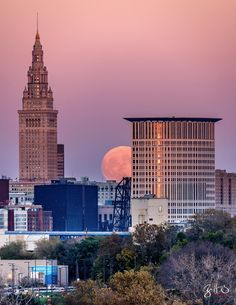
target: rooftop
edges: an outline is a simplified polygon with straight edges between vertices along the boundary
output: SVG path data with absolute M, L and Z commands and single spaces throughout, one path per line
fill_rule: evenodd
M 178 121 L 203 122 L 214 122 L 214 123 L 219 121 L 223 119 L 219 118 L 211 118 L 193 117 L 178 117 L 172 116 L 174 117 L 141 117 L 123 118 L 126 120 L 130 122 L 139 122 L 150 121 L 154 122 L 159 121 L 168 121 L 166 122 L 174 121 Z

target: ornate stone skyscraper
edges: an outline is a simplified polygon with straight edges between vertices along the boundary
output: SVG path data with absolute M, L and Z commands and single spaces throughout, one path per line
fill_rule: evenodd
M 37 31 L 32 53 L 32 64 L 29 68 L 28 73 L 28 85 L 24 88 L 22 104 L 23 109 L 18 111 L 19 117 L 19 177 L 21 181 L 47 181 L 57 178 L 57 117 L 58 111 L 53 109 L 53 94 L 51 89 L 48 85 L 48 73 L 43 61 L 43 52 L 39 34 L 37 29 Z

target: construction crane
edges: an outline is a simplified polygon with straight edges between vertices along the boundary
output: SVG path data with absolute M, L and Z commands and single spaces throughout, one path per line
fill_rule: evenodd
M 115 201 L 113 201 L 114 208 L 113 211 L 113 230 L 116 231 L 128 231 L 128 229 L 131 225 L 130 205 L 131 191 L 131 178 L 129 177 L 124 177 L 118 184 L 116 187 L 115 196 Z

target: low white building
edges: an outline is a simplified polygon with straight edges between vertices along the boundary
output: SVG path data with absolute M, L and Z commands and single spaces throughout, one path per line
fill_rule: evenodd
M 148 197 L 149 196 L 142 198 L 131 199 L 131 209 L 132 223 L 132 227 L 135 227 L 136 225 L 145 224 L 145 223 L 150 224 L 154 224 L 158 225 L 162 223 L 168 222 L 168 200 L 166 199 L 153 198 L 152 196 Z
M 22 279 L 26 279 L 31 282 L 34 287 L 37 283 L 41 283 L 41 285 L 53 285 L 68 286 L 68 266 L 64 265 L 58 265 L 56 260 L 47 259 L 41 260 L 32 260 L 0 260 L 0 274 L 3 284 L 7 284 L 14 288 L 21 284 Z

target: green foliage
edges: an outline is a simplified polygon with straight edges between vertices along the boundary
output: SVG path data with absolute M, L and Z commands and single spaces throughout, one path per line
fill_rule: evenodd
M 58 258 L 58 255 L 60 255 L 60 251 L 63 251 L 63 246 L 59 239 L 60 238 L 55 237 L 54 238 L 46 239 L 42 239 L 36 242 L 36 246 L 35 253 L 37 258 L 41 259 L 45 258 L 50 259 L 54 259 Z
M 135 246 L 136 251 L 142 264 L 159 263 L 163 253 L 170 250 L 177 240 L 177 233 L 178 231 L 176 227 L 165 224 L 163 225 L 154 225 L 145 224 L 136 226 L 135 231 L 133 234 L 133 239 Z
M 12 242 L 0 248 L 0 255 L 1 259 L 30 259 L 34 257 L 34 256 L 32 253 L 28 252 L 25 250 L 25 246 L 23 242 L 18 241 L 16 242 Z
M 93 278 L 102 279 L 105 283 L 115 272 L 124 270 L 126 267 L 129 268 L 133 265 L 135 265 L 135 254 L 132 250 L 132 240 L 129 238 L 123 238 L 117 235 L 113 234 L 114 235 L 108 236 L 101 240 L 98 251 L 98 254 L 94 264 L 93 271 Z
M 125 248 L 123 248 L 120 253 L 119 252 L 116 256 L 116 260 L 118 265 L 119 272 L 120 271 L 130 270 L 136 268 L 137 255 L 133 249 Z
M 187 239 L 190 241 L 206 240 L 221 244 L 230 248 L 234 249 L 236 242 L 236 217 L 232 218 L 231 219 L 230 215 L 222 211 L 214 210 L 210 210 L 203 214 L 196 214 L 191 222 L 191 226 L 186 232 Z
M 78 277 L 81 279 L 87 279 L 92 277 L 92 274 L 93 268 L 97 255 L 100 244 L 103 239 L 104 238 L 96 237 L 89 237 L 85 239 L 78 243 L 78 241 L 71 250 L 70 254 L 73 256 L 77 266 L 78 272 Z

